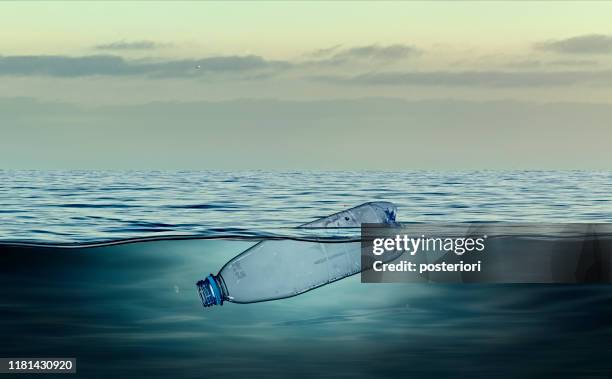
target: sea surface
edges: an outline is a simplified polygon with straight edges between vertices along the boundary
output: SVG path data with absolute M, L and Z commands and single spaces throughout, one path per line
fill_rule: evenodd
M 180 235 L 213 236 L 294 236 L 305 232 L 293 228 L 301 224 L 368 201 L 384 200 L 393 202 L 399 207 L 398 220 L 404 223 L 417 222 L 559 222 L 612 222 L 612 171 L 481 171 L 447 172 L 414 171 L 394 172 L 276 172 L 254 171 L 234 172 L 212 171 L 127 171 L 123 172 L 91 171 L 18 171 L 0 170 L 0 241 L 33 241 L 49 243 L 83 243 L 149 236 Z M 348 231 L 334 231 L 335 236 Z M 359 230 L 347 232 L 354 235 Z
M 251 304 L 230 304 L 203 309 L 194 284 L 247 248 L 267 238 L 323 237 L 353 239 L 360 230 L 304 231 L 293 227 L 367 201 L 392 201 L 398 205 L 398 220 L 404 223 L 439 222 L 581 222 L 604 223 L 612 221 L 612 172 L 565 171 L 379 172 L 301 172 L 139 171 L 121 172 L 75 171 L 5 171 L 0 171 L 0 357 L 76 357 L 78 378 L 245 378 L 308 378 L 312 377 L 387 378 L 609 378 L 612 372 L 612 285 L 362 284 L 356 275 L 289 299 Z

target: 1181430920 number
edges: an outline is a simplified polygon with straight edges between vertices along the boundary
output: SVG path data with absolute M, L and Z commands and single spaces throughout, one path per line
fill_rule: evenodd
M 5 373 L 29 372 L 33 373 L 36 372 L 41 373 L 45 372 L 62 373 L 76 373 L 76 358 L 0 358 L 0 372 Z

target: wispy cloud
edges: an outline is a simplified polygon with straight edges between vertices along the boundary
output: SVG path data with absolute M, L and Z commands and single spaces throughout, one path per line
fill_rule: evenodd
M 315 57 L 326 57 L 330 55 L 340 49 L 342 45 L 338 44 L 333 46 L 325 48 L 318 49 L 314 51 L 307 54 L 308 56 Z
M 151 50 L 170 46 L 169 44 L 156 42 L 147 40 L 133 41 L 128 41 L 122 40 L 105 44 L 101 44 L 94 46 L 95 49 L 102 50 Z
M 563 59 L 559 60 L 552 60 L 548 61 L 538 60 L 526 60 L 512 61 L 506 64 L 507 67 L 522 69 L 533 68 L 541 68 L 553 66 L 564 66 L 568 67 L 589 66 L 594 66 L 598 65 L 598 61 L 593 60 L 567 59 Z
M 370 73 L 352 76 L 332 76 L 334 75 L 312 77 L 313 80 L 340 84 L 382 86 L 403 86 L 474 87 L 547 87 L 574 85 L 612 85 L 612 70 L 602 70 L 600 71 L 556 71 L 552 72 L 538 71 L 460 71 L 456 72 L 450 71 L 412 72 L 384 72 Z
M 549 62 L 551 64 L 561 66 L 595 66 L 599 65 L 599 62 L 595 60 L 584 60 L 578 59 L 574 60 L 570 59 L 564 59 L 562 60 L 556 60 Z
M 591 34 L 556 40 L 552 40 L 540 42 L 534 45 L 536 48 L 541 50 L 570 54 L 603 54 L 612 53 L 612 36 L 599 34 Z
M 310 54 L 312 57 L 319 58 L 313 63 L 326 64 L 340 64 L 355 61 L 394 61 L 421 54 L 421 50 L 412 45 L 400 44 L 384 45 L 374 44 L 341 49 L 341 45 L 333 46 L 329 48 L 321 49 L 317 50 Z
M 539 67 L 543 65 L 543 62 L 539 60 L 535 60 L 529 59 L 527 60 L 511 61 L 506 64 L 507 67 L 517 68 L 521 69 L 528 68 L 534 68 Z
M 344 58 L 348 59 L 353 58 L 373 59 L 388 60 L 399 59 L 419 54 L 422 51 L 411 45 L 393 44 L 393 45 L 382 46 L 378 45 L 374 45 L 355 47 L 341 51 L 333 56 L 341 59 Z
M 63 77 L 143 75 L 153 77 L 178 77 L 203 75 L 209 73 L 259 74 L 267 72 L 277 72 L 290 66 L 289 62 L 279 61 L 271 61 L 255 55 L 241 56 L 218 56 L 199 59 L 169 60 L 160 61 L 146 60 L 127 60 L 123 57 L 112 55 L 96 55 L 77 57 L 40 55 L 42 56 L 0 56 L 0 75 L 11 76 L 29 76 L 33 75 Z

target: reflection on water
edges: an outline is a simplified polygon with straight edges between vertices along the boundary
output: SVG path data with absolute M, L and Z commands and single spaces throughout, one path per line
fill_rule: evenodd
M 493 285 L 361 284 L 355 276 L 290 299 L 246 305 L 229 304 L 211 309 L 202 308 L 194 283 L 206 274 L 216 271 L 228 260 L 251 245 L 254 241 L 194 240 L 157 241 L 83 249 L 3 247 L 0 253 L 0 356 L 77 356 L 79 377 L 104 378 L 112 376 L 133 378 L 202 377 L 291 377 L 336 376 L 358 378 L 385 377 L 456 377 L 458 373 L 472 377 L 578 377 L 605 378 L 612 372 L 611 347 L 612 292 L 607 285 Z

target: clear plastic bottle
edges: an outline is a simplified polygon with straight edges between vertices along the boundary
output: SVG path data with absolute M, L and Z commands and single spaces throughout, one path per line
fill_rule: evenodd
M 216 276 L 211 275 L 197 283 L 204 306 L 222 304 L 224 300 L 237 303 L 250 303 L 291 297 L 320 286 L 359 272 L 361 267 L 359 242 L 341 243 L 325 243 L 290 240 L 272 240 L 259 243 L 229 261 Z
M 360 227 L 362 223 L 379 223 L 392 225 L 396 223 L 397 208 L 393 203 L 379 201 L 381 202 L 369 202 L 316 220 L 302 225 L 299 228 L 341 228 Z
M 204 306 L 222 305 L 224 301 L 239 303 L 250 303 L 273 300 L 295 296 L 310 290 L 357 273 L 361 271 L 361 242 L 315 242 L 286 239 L 284 240 L 268 240 L 258 243 L 227 262 L 216 276 L 212 274 L 197 283 L 198 290 Z M 302 225 L 302 227 L 354 227 L 364 223 L 376 223 L 395 224 L 396 207 L 392 203 L 382 202 L 369 203 Z

